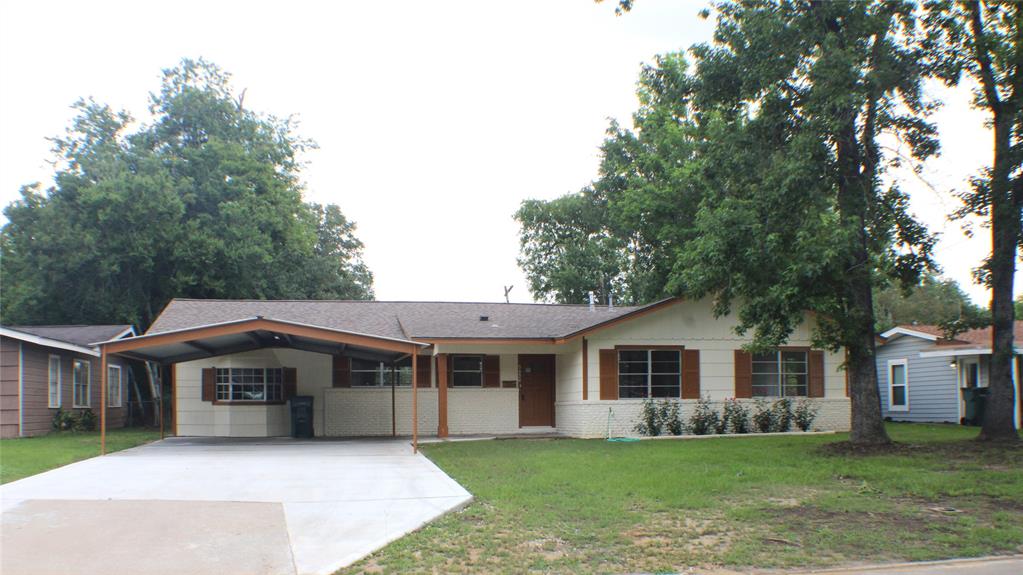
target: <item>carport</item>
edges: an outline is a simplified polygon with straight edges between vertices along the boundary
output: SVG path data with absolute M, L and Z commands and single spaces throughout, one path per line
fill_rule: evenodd
M 109 356 L 116 355 L 168 367 L 172 373 L 178 363 L 234 354 L 266 348 L 289 348 L 327 355 L 393 363 L 407 359 L 411 359 L 412 439 L 413 453 L 418 450 L 418 370 L 419 355 L 431 345 L 411 340 L 371 335 L 258 316 L 251 318 L 104 342 L 99 344 L 101 365 L 100 374 L 101 401 L 100 420 L 101 452 L 106 453 L 107 364 Z M 172 414 L 177 409 L 172 404 Z M 175 379 L 172 375 L 171 386 Z

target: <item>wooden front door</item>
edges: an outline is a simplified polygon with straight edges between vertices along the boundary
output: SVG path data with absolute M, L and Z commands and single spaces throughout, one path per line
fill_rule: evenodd
M 555 426 L 555 411 L 554 407 L 555 393 L 555 355 L 519 355 L 519 367 L 520 379 L 519 426 Z

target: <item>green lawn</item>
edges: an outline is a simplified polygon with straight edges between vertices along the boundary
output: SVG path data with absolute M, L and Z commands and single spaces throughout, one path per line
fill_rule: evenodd
M 376 572 L 548 573 L 677 572 L 688 566 L 813 567 L 864 562 L 936 559 L 1023 551 L 1023 448 L 980 445 L 971 441 L 977 430 L 954 426 L 893 424 L 888 428 L 899 445 L 881 454 L 837 454 L 827 447 L 845 436 L 805 436 L 614 443 L 597 440 L 513 440 L 451 443 L 423 446 L 424 453 L 477 496 L 474 503 L 402 539 L 341 573 Z
M 44 436 L 0 440 L 0 483 L 6 483 L 74 462 L 99 455 L 100 451 L 99 432 L 55 432 Z M 113 452 L 143 444 L 159 438 L 159 431 L 131 428 L 107 431 L 107 451 Z

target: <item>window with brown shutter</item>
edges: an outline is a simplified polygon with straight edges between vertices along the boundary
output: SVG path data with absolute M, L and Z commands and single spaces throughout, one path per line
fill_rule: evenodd
M 297 368 L 284 367 L 282 368 L 283 376 L 283 401 L 286 401 L 298 394 L 297 393 Z
M 202 387 L 201 396 L 201 400 L 211 402 L 215 401 L 216 395 L 216 368 L 204 368 L 201 372 Z
M 417 387 L 422 388 L 431 388 L 431 368 L 432 356 L 426 355 L 418 355 L 416 362 L 416 367 Z
M 735 350 L 734 355 L 734 370 L 735 398 L 752 398 L 752 358 L 750 353 L 743 350 Z
M 485 355 L 483 363 L 483 387 L 496 388 L 501 386 L 500 375 L 500 356 L 496 355 Z
M 338 355 L 334 355 L 332 369 L 332 386 L 336 388 L 346 388 L 351 387 L 351 369 L 350 358 Z
M 600 400 L 616 400 L 619 398 L 618 391 L 618 376 L 617 353 L 616 349 L 601 349 L 599 352 L 599 366 Z
M 824 397 L 825 393 L 824 378 L 824 352 L 820 350 L 811 350 L 808 355 L 808 397 L 813 397 L 817 398 Z
M 686 349 L 683 353 L 683 369 L 681 399 L 700 399 L 700 355 L 699 350 Z

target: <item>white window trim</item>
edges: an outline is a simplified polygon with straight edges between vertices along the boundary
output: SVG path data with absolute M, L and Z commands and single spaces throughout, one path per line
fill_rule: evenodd
M 271 405 L 284 403 L 285 386 L 284 381 L 284 367 L 252 367 L 236 366 L 234 367 L 215 368 L 214 401 L 220 404 L 263 405 Z M 263 374 L 262 384 L 250 384 L 263 386 L 264 399 L 233 399 L 233 388 L 244 384 L 234 383 L 233 376 L 236 369 L 250 369 L 261 370 Z M 280 399 L 268 399 L 270 389 L 278 385 L 269 382 L 268 372 L 275 371 L 280 371 Z M 224 384 L 219 381 L 219 370 L 228 370 L 228 382 Z M 219 399 L 219 389 L 227 385 L 228 399 Z
M 80 359 L 74 359 L 72 362 L 72 402 L 74 408 L 87 408 L 91 407 L 91 362 Z M 86 403 L 82 404 L 77 403 L 76 385 L 75 376 L 75 366 L 78 364 L 82 364 L 88 366 L 88 374 L 85 383 L 86 392 L 85 395 Z
M 910 379 L 908 361 L 905 357 L 900 359 L 895 359 L 887 361 L 888 399 L 888 411 L 893 412 L 908 412 L 910 409 Z M 893 387 L 892 368 L 900 364 L 903 368 L 904 378 L 903 386 L 905 389 L 905 405 L 893 405 Z
M 682 347 L 669 349 L 659 348 L 654 347 L 652 348 L 642 348 L 616 349 L 616 364 L 618 367 L 617 382 L 619 399 L 626 401 L 643 401 L 647 399 L 681 399 L 682 393 L 682 379 L 684 370 L 683 363 L 683 351 Z M 647 372 L 645 373 L 646 379 L 646 396 L 641 398 L 621 398 L 621 375 L 631 375 L 621 373 L 621 351 L 642 351 L 646 353 Z M 678 354 L 679 366 L 679 371 L 677 374 L 673 373 L 653 373 L 653 363 L 652 353 L 655 351 L 670 351 Z M 678 396 L 657 397 L 652 395 L 653 388 L 653 375 L 678 375 Z
M 107 399 L 108 403 L 107 407 L 116 408 L 122 407 L 123 379 L 123 372 L 120 365 L 108 365 L 108 370 L 106 383 L 107 387 Z M 118 374 L 118 389 L 116 394 L 111 393 L 110 386 L 110 374 L 112 370 L 116 370 Z M 116 398 L 116 403 L 114 402 Z
M 59 409 L 62 404 L 62 359 L 60 355 L 50 354 L 48 357 L 48 377 L 47 381 L 48 407 L 52 409 Z M 52 394 L 51 383 L 54 377 L 52 360 L 57 359 L 56 372 L 56 402 Z

